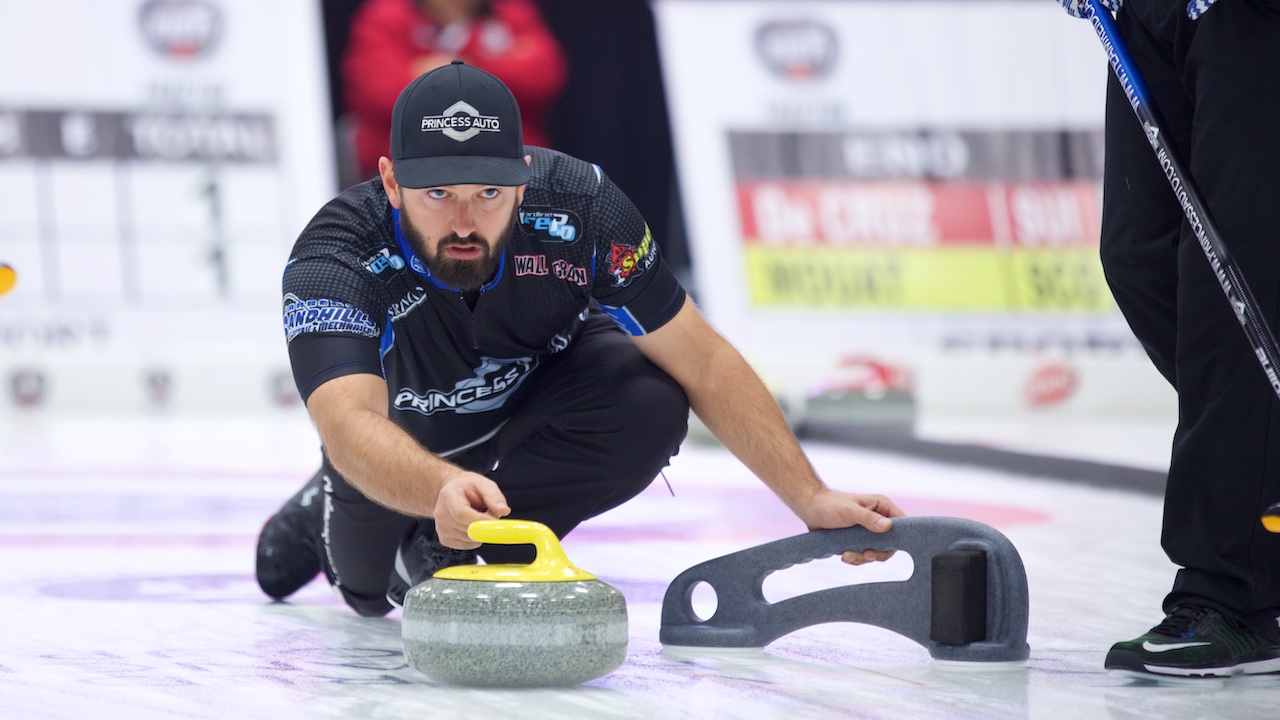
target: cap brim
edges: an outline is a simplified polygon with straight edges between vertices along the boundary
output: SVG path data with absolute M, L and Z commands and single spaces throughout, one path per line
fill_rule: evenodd
M 517 186 L 526 184 L 530 176 L 530 168 L 523 158 L 517 158 L 457 155 L 420 158 L 404 158 L 393 162 L 393 171 L 397 184 L 409 188 L 426 188 L 453 185 L 470 184 L 494 186 Z

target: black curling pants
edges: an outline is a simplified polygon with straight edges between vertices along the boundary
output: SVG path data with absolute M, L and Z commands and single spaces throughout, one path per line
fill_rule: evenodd
M 1265 532 L 1258 520 L 1265 507 L 1280 500 L 1280 406 L 1115 77 L 1108 87 L 1101 252 L 1105 273 L 1120 309 L 1157 368 L 1177 391 L 1179 413 L 1165 498 L 1162 547 L 1180 568 L 1164 609 L 1190 600 L 1213 606 L 1276 632 L 1275 617 L 1280 610 L 1280 535 Z M 1165 124 L 1165 135 L 1200 190 L 1228 248 L 1239 265 L 1273 331 L 1280 329 L 1280 0 L 1221 0 L 1196 22 L 1186 18 L 1186 0 L 1126 0 L 1116 20 Z
M 490 442 L 449 459 L 462 467 L 487 475 L 499 485 L 513 511 L 508 517 L 544 523 L 561 539 L 583 521 L 625 503 L 648 486 L 677 451 L 686 434 L 689 408 L 684 392 L 675 381 L 647 360 L 628 337 L 607 320 L 591 323 L 571 347 L 544 360 L 533 389 Z M 364 616 L 381 616 L 392 608 L 385 598 L 397 548 L 410 529 L 422 520 L 397 513 L 367 499 L 325 461 L 321 470 L 328 499 L 324 541 L 326 575 L 351 607 Z M 483 545 L 478 553 L 489 563 L 526 563 L 533 560 L 532 545 Z

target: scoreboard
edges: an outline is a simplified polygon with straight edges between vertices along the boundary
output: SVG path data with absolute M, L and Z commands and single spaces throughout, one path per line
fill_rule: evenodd
M 293 241 L 312 214 L 335 193 L 334 152 L 318 4 L 307 0 L 69 0 L 56 3 L 14 3 L 0 27 L 0 161 L 0 262 L 16 268 L 18 285 L 0 301 L 0 370 L 9 374 L 9 405 L 133 405 L 155 400 L 157 386 L 206 398 L 266 397 L 285 367 L 278 280 Z

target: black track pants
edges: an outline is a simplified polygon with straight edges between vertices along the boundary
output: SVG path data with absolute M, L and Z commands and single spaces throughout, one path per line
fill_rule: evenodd
M 1258 522 L 1262 510 L 1280 499 L 1280 407 L 1115 78 L 1108 87 L 1102 247 L 1103 267 L 1117 303 L 1157 368 L 1177 391 L 1179 412 L 1165 501 L 1163 548 L 1180 569 L 1165 608 L 1193 599 L 1264 623 L 1280 610 L 1280 536 L 1266 532 Z M 1280 0 L 1221 0 L 1196 22 L 1186 18 L 1186 0 L 1126 0 L 1117 20 L 1183 166 L 1187 166 L 1274 332 L 1280 326 Z

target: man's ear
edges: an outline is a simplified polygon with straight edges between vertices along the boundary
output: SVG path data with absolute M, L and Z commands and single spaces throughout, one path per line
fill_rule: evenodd
M 399 191 L 399 187 L 395 179 L 392 160 L 384 156 L 379 158 L 378 164 L 380 177 L 389 201 L 393 208 L 400 210 L 401 206 Z

